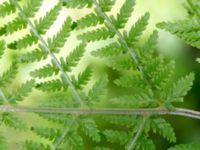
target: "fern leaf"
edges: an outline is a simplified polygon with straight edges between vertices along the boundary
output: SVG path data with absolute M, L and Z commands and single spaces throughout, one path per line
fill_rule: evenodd
M 23 10 L 24 14 L 28 17 L 34 17 L 35 14 L 38 10 L 42 3 L 42 1 L 40 0 L 29 0 L 27 3 L 26 7 L 23 8 Z
M 132 60 L 130 56 L 128 55 L 119 55 L 119 57 L 114 58 L 111 60 L 110 61 L 108 64 L 108 66 L 115 70 L 119 71 L 128 70 L 132 70 L 136 68 L 135 65 L 134 65 Z
M 96 51 L 92 51 L 92 52 L 91 54 L 96 57 L 98 56 L 99 57 L 109 57 L 116 56 L 120 54 L 125 51 L 127 51 L 123 49 L 125 48 L 123 48 L 119 45 L 121 44 L 116 43 L 118 42 L 114 42 L 104 47 L 99 49 Z
M 51 149 L 49 145 L 45 145 L 41 143 L 38 143 L 31 141 L 26 140 L 24 144 L 24 148 L 26 148 L 26 150 L 50 150 Z
M 46 32 L 54 22 L 59 14 L 59 12 L 61 9 L 61 3 L 58 4 L 52 9 L 48 12 L 46 14 L 44 17 L 39 19 L 39 21 L 35 21 L 35 27 L 39 34 L 45 34 Z
M 20 39 L 9 44 L 8 43 L 8 48 L 13 49 L 21 49 L 29 47 L 27 46 L 32 46 L 35 42 L 35 45 L 38 41 L 38 39 L 32 34 L 27 34 L 26 36 Z
M 110 101 L 110 103 L 112 103 L 115 107 L 130 108 L 141 108 L 154 107 L 158 106 L 158 105 L 155 100 L 154 100 L 148 95 L 144 93 L 140 93 L 142 94 L 132 95 L 120 96 L 112 99 L 108 101 Z
M 11 34 L 18 31 L 19 30 L 26 28 L 27 24 L 22 18 L 18 17 L 15 18 L 15 19 L 10 22 L 7 23 L 7 24 L 0 28 L 0 36 L 6 34 L 6 35 Z
M 116 0 L 99 0 L 99 4 L 101 8 L 104 12 L 109 12 L 114 4 Z
M 167 149 L 170 150 L 199 150 L 200 144 L 198 143 L 195 143 L 191 144 L 186 144 L 176 145 L 175 147 Z
M 91 31 L 89 31 L 78 36 L 79 39 L 86 42 L 98 41 L 99 40 L 104 40 L 108 38 L 110 38 L 114 36 L 114 33 L 110 31 L 104 27 L 102 27 Z
M 113 143 L 117 143 L 121 145 L 125 145 L 131 137 L 131 134 L 127 132 L 123 131 L 114 130 L 110 130 L 106 129 L 108 130 L 103 131 L 103 134 L 108 142 Z
M 95 26 L 98 24 L 102 24 L 103 23 L 103 19 L 94 13 L 89 13 L 89 14 L 76 21 L 77 26 L 76 29 L 83 29 L 88 27 Z
M 31 81 L 28 81 L 25 83 L 20 86 L 22 87 L 20 87 L 15 91 L 11 93 L 13 94 L 9 94 L 7 97 L 8 101 L 12 103 L 16 103 L 18 101 L 22 101 L 24 97 L 28 96 L 28 95 L 32 90 L 34 86 L 35 82 L 34 80 L 29 80 Z
M 117 19 L 113 21 L 115 26 L 118 28 L 124 28 L 124 27 L 128 20 L 131 15 L 131 14 L 133 10 L 133 8 L 135 4 L 135 0 L 126 0 L 123 5 L 120 9 L 120 13 L 118 14 L 117 15 Z
M 4 53 L 5 47 L 5 42 L 4 41 L 0 41 L 0 59 L 1 57 Z
M 20 61 L 24 63 L 26 63 L 38 61 L 42 60 L 47 58 L 48 54 L 43 52 L 44 51 L 38 50 L 40 49 L 36 49 L 32 51 L 21 55 L 19 58 Z
M 64 45 L 66 41 L 66 38 L 70 35 L 69 33 L 71 29 L 71 22 L 72 22 L 71 18 L 68 17 L 64 23 L 61 30 L 52 38 L 54 39 L 48 39 L 48 45 L 51 51 L 54 52 L 58 52 L 60 48 L 62 48 Z
M 100 78 L 90 90 L 87 97 L 87 101 L 90 103 L 97 101 L 99 101 L 100 96 L 103 94 L 104 94 L 105 88 L 107 86 L 107 82 L 108 82 L 107 76 L 103 76 L 105 77 Z
M 10 2 L 4 2 L 4 3 L 0 5 L 0 17 L 5 17 L 5 16 L 15 12 L 16 10 L 15 6 Z
M 122 87 L 128 88 L 133 87 L 145 86 L 145 85 L 142 78 L 140 74 L 137 74 L 133 75 L 126 75 L 122 76 L 118 79 L 115 80 L 114 83 L 119 86 Z
M 66 91 L 68 87 L 69 86 L 65 86 L 67 85 L 62 82 L 65 82 L 59 79 L 54 79 L 56 80 L 52 80 L 40 83 L 36 85 L 36 88 L 45 92 L 49 92 L 51 91 L 53 92 L 58 91 L 62 91 L 60 90 Z
M 142 150 L 140 149 L 147 150 L 155 150 L 156 149 L 154 144 L 152 140 L 148 139 L 148 137 L 144 135 L 141 135 L 136 144 L 136 145 L 135 149 L 138 150 Z
M 174 131 L 171 125 L 164 120 L 165 119 L 159 118 L 155 118 L 157 119 L 151 119 L 151 127 L 154 133 L 158 133 L 160 134 L 170 142 L 174 142 L 172 143 L 176 142 L 176 139 Z
M 20 119 L 14 116 L 13 114 L 9 113 L 4 113 L 1 115 L 1 119 L 2 121 L 5 125 L 6 126 L 19 130 L 24 130 L 24 132 L 27 128 L 27 125 Z
M 81 58 L 83 55 L 85 51 L 86 44 L 82 43 L 79 45 L 67 56 L 65 60 L 64 60 L 63 56 L 60 60 L 61 66 L 63 67 L 64 71 L 70 72 L 73 66 L 74 68 L 78 63 L 78 62 Z
M 68 8 L 76 8 L 91 7 L 92 5 L 92 4 L 90 0 L 62 0 L 63 6 L 64 6 Z
M 96 142 L 100 142 L 100 133 L 99 129 L 98 129 L 96 124 L 94 120 L 90 119 L 85 119 L 81 121 L 81 129 L 83 133 L 84 133 L 91 138 L 92 138 L 92 140 Z
M 83 72 L 78 75 L 77 79 L 76 80 L 74 76 L 72 76 L 72 80 L 73 84 L 74 85 L 76 89 L 83 89 L 83 86 L 86 85 L 89 80 L 91 76 L 92 71 L 91 67 L 87 67 Z
M 31 131 L 32 131 L 41 137 L 47 139 L 51 141 L 55 141 L 58 137 L 60 137 L 62 132 L 60 130 L 51 128 L 39 127 L 31 127 Z
M 162 94 L 162 98 L 166 101 L 175 102 L 182 102 L 183 100 L 183 98 L 191 88 L 191 87 L 193 83 L 194 78 L 194 74 L 192 73 L 191 73 L 184 78 L 182 78 L 175 83 L 174 83 L 173 87 L 169 89 L 165 92 L 161 93 Z
M 132 26 L 127 36 L 127 33 L 124 35 L 127 42 L 130 46 L 134 46 L 138 41 L 138 39 L 141 35 L 144 30 L 145 30 L 148 23 L 149 18 L 150 14 L 148 13 L 145 14 L 145 15 L 140 18 L 139 19 L 135 24 L 135 25 Z
M 98 146 L 93 149 L 95 150 L 114 150 L 108 147 L 100 146 Z
M 14 80 L 14 78 L 16 75 L 18 71 L 18 67 L 16 63 L 13 63 L 9 69 L 5 72 L 3 74 L 0 78 L 0 87 L 4 87 L 9 83 L 10 83 L 13 78 Z
M 54 65 L 52 64 L 48 64 L 39 69 L 37 69 L 31 72 L 30 73 L 31 76 L 40 78 L 44 78 L 52 76 L 53 74 L 57 75 L 59 73 L 59 69 Z

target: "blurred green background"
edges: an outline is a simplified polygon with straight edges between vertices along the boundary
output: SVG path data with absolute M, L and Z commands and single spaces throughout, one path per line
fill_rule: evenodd
M 176 68 L 175 77 L 183 76 L 189 72 L 194 72 L 196 75 L 196 79 L 193 87 L 189 94 L 186 96 L 184 104 L 177 104 L 177 106 L 194 109 L 196 110 L 200 110 L 200 96 L 199 92 L 200 82 L 200 65 L 194 60 L 200 55 L 200 51 L 187 45 L 176 37 L 164 31 L 159 30 L 159 36 L 158 50 L 166 56 L 170 58 L 175 59 L 176 63 Z M 184 10 L 183 3 L 186 0 L 136 0 L 136 4 L 134 13 L 127 25 L 127 29 L 130 28 L 132 23 L 137 20 L 137 18 L 144 14 L 145 12 L 149 11 L 151 15 L 150 21 L 142 41 L 144 41 L 151 32 L 156 29 L 155 25 L 159 22 L 164 21 L 171 21 L 179 19 L 183 19 L 188 13 Z M 174 128 L 177 136 L 177 144 L 183 143 L 196 142 L 200 142 L 200 121 L 193 119 L 181 117 L 167 116 L 167 118 Z M 7 136 L 10 140 L 9 142 L 14 144 L 15 140 L 20 136 L 21 139 L 25 139 L 27 137 L 27 133 L 20 133 L 16 135 L 18 136 L 13 136 L 12 131 L 8 132 L 6 128 L 1 130 L 4 132 L 7 132 Z M 168 143 L 159 136 L 152 134 L 152 137 L 154 137 L 158 149 L 165 149 L 170 146 Z M 75 19 L 79 18 L 90 10 L 86 9 L 80 12 L 77 12 L 73 10 L 67 10 L 62 12 L 65 16 L 68 15 L 72 16 Z M 12 52 L 6 55 L 6 57 L 0 62 L 1 66 L 1 70 L 5 70 L 9 65 L 8 61 L 10 56 L 14 56 L 16 52 Z M 18 76 L 22 80 L 30 78 L 26 72 L 33 67 L 39 67 L 34 64 L 34 66 L 30 65 L 26 66 L 25 67 Z M 23 105 L 28 105 L 31 103 L 35 103 L 34 99 L 37 99 L 38 92 L 35 92 L 35 94 L 31 95 L 33 101 L 26 101 L 21 104 Z M 53 5 L 58 1 L 55 0 L 46 0 L 46 5 L 43 6 L 47 9 Z M 112 13 L 116 13 L 120 7 L 120 3 L 122 4 L 125 0 L 117 0 L 118 5 L 115 6 Z M 55 32 L 50 32 L 46 36 L 50 36 L 55 33 L 59 22 L 51 29 Z M 86 63 L 89 61 L 96 61 L 93 57 L 89 56 L 89 51 L 87 56 L 92 59 L 85 59 L 82 64 Z M 26 118 L 28 120 L 31 115 L 21 114 L 22 118 Z M 75 44 L 77 41 L 72 38 L 70 41 L 71 45 Z M 45 12 L 41 10 L 38 16 L 42 16 Z M 94 47 L 90 45 L 88 49 L 92 50 Z M 37 120 L 38 118 L 33 118 L 30 120 Z M 31 137 L 36 137 L 29 133 Z M 15 37 L 22 35 L 19 34 Z M 60 20 L 64 20 L 61 17 Z M 7 40 L 9 41 L 9 37 Z M 23 1 L 26 2 L 26 0 Z

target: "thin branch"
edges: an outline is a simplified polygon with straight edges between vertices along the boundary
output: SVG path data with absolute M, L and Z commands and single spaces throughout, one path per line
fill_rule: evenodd
M 7 102 L 6 96 L 5 95 L 3 91 L 2 90 L 1 88 L 0 91 L 0 97 L 2 97 L 3 101 L 6 102 Z
M 135 136 L 131 141 L 129 147 L 128 145 L 128 150 L 133 150 L 136 144 L 136 142 L 138 139 L 140 135 L 141 134 L 142 134 L 144 128 L 147 118 L 145 117 L 143 117 L 142 123 L 141 123 L 137 132 Z
M 10 106 L 0 106 L 0 111 L 3 112 L 26 112 L 43 113 L 62 114 L 66 114 L 85 115 L 142 115 L 140 116 L 149 115 L 174 115 L 181 116 L 198 119 L 200 120 L 200 112 L 189 109 L 181 108 L 176 108 L 175 111 L 172 111 L 165 108 L 148 108 L 134 109 L 118 108 L 120 109 L 112 108 L 83 108 L 85 109 L 79 108 L 61 108 L 41 107 L 30 107 Z

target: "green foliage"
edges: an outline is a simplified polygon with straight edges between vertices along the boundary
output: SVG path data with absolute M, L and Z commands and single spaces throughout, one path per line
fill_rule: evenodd
M 193 144 L 184 144 L 178 145 L 172 148 L 167 149 L 169 150 L 198 150 L 200 145 L 200 144 L 195 143 Z
M 6 23 L 0 28 L 0 34 L 1 38 L 12 36 L 17 32 L 26 32 L 23 36 L 9 40 L 10 43 L 0 39 L 0 58 L 4 57 L 4 51 L 8 49 L 23 50 L 21 51 L 16 51 L 17 55 L 12 58 L 12 64 L 7 71 L 1 71 L 0 84 L 0 97 L 2 104 L 16 106 L 23 105 L 24 98 L 29 96 L 32 91 L 42 95 L 37 95 L 38 107 L 49 107 L 53 110 L 56 108 L 75 108 L 80 109 L 84 108 L 91 109 L 99 107 L 126 108 L 132 109 L 161 108 L 165 107 L 171 109 L 174 102 L 182 102 L 184 97 L 191 88 L 194 77 L 192 73 L 184 78 L 180 78 L 173 84 L 172 76 L 175 68 L 174 61 L 167 59 L 156 51 L 158 32 L 154 30 L 143 45 L 138 41 L 142 38 L 142 34 L 147 26 L 150 15 L 148 11 L 133 24 L 128 32 L 125 26 L 133 12 L 135 0 L 125 0 L 116 16 L 106 14 L 111 12 L 116 0 L 61 0 L 43 16 L 39 19 L 36 15 L 44 1 L 38 0 L 31 0 L 23 2 L 13 0 L 8 2 L 3 2 L 0 6 L 0 17 L 6 17 L 13 13 L 13 20 Z M 41 138 L 40 144 L 31 137 L 27 137 L 20 148 L 30 150 L 59 150 L 70 149 L 74 150 L 91 149 L 103 150 L 114 149 L 127 149 L 135 139 L 134 149 L 139 150 L 143 149 L 154 150 L 155 146 L 149 135 L 150 132 L 158 133 L 170 142 L 175 142 L 176 138 L 172 127 L 167 121 L 154 115 L 145 117 L 143 116 L 128 116 L 104 115 L 100 116 L 80 115 L 71 115 L 52 113 L 37 113 L 41 118 L 46 120 L 49 124 L 43 124 L 31 125 L 32 120 L 28 120 L 30 128 L 20 119 L 15 114 L 4 112 L 0 116 L 3 125 L 16 129 L 21 130 L 25 129 L 32 132 Z M 87 64 L 77 72 L 78 65 L 84 56 L 87 49 L 87 45 L 93 42 L 98 43 L 104 42 L 109 44 L 100 45 L 98 49 L 92 48 L 91 54 L 96 57 L 103 58 L 105 64 L 104 68 L 105 72 L 94 79 L 92 73 L 99 73 L 95 66 L 95 62 L 92 66 Z M 46 33 L 55 22 L 63 9 L 69 8 L 79 10 L 86 7 L 92 11 L 78 20 L 74 20 L 68 15 L 64 20 L 62 27 L 51 37 L 46 37 Z M 32 63 L 39 63 L 29 72 L 31 80 L 20 82 L 22 81 L 15 82 L 15 76 L 19 73 L 21 68 Z M 72 49 L 63 50 L 67 40 L 67 38 L 76 32 L 79 45 Z M 184 29 L 179 28 L 171 29 L 174 24 L 169 26 L 169 29 L 181 34 L 198 28 L 194 27 L 190 28 L 182 22 Z M 191 15 L 197 17 L 194 12 L 198 12 L 197 7 L 193 5 L 192 1 L 188 1 L 190 5 L 186 7 L 192 7 Z M 0 149 L 7 149 L 6 143 L 3 137 L 0 135 Z M 193 25 L 197 25 L 198 21 L 194 20 Z M 161 24 L 162 27 L 169 24 Z M 107 71 L 113 72 L 107 75 Z M 21 63 L 31 63 L 22 65 Z
M 8 148 L 5 137 L 2 136 L 2 132 L 0 135 L 0 149 L 5 150 L 9 149 Z
M 172 22 L 162 22 L 158 24 L 157 23 L 157 27 L 162 28 L 160 29 L 164 29 L 167 31 L 171 32 L 171 33 L 176 35 L 188 44 L 195 47 L 200 48 L 199 41 L 199 18 L 200 18 L 199 14 L 200 6 L 199 1 L 193 0 L 187 0 L 187 2 L 185 5 L 186 8 L 188 12 L 188 17 L 183 20 L 179 20 Z

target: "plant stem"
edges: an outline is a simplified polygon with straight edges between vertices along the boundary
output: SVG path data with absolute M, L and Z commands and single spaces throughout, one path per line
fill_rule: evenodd
M 200 112 L 189 109 L 181 108 L 176 108 L 175 111 L 172 111 L 165 108 L 148 108 L 134 109 L 118 108 L 120 109 L 112 108 L 86 108 L 80 109 L 82 108 L 61 108 L 41 107 L 30 107 L 10 106 L 0 106 L 0 111 L 3 112 L 25 112 L 44 113 L 64 114 L 87 115 L 143 115 L 141 116 L 148 115 L 172 115 L 183 116 L 191 118 L 199 119 L 200 121 Z
M 128 150 L 133 150 L 136 144 L 136 142 L 138 139 L 140 135 L 140 133 L 141 135 L 145 125 L 145 123 L 147 119 L 146 117 L 143 117 L 142 123 L 141 123 L 137 132 L 135 136 L 131 141 L 129 147 L 128 145 Z

